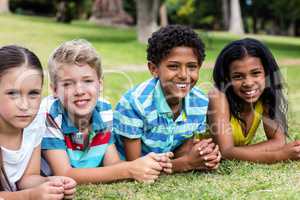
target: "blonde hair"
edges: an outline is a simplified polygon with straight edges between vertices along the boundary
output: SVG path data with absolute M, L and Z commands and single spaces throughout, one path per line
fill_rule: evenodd
M 102 77 L 102 71 L 101 62 L 100 58 L 95 49 L 89 42 L 83 39 L 79 39 L 75 40 L 67 41 L 62 44 L 56 49 L 53 52 L 49 58 L 48 64 L 48 68 L 51 82 L 55 84 L 56 82 L 56 78 L 57 70 L 63 65 L 73 65 L 71 64 L 80 65 L 87 64 L 91 67 L 96 70 L 99 79 L 103 78 Z

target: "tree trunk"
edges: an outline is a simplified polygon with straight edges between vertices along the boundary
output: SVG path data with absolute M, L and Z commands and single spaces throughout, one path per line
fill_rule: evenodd
M 244 29 L 242 21 L 241 13 L 241 9 L 240 5 L 239 0 L 231 0 L 231 6 L 230 4 L 231 9 L 230 22 L 229 32 L 236 34 L 244 34 Z
M 256 34 L 257 34 L 258 30 L 257 29 L 257 17 L 255 12 L 254 11 L 255 15 L 254 13 L 252 17 L 253 24 L 252 25 L 253 33 Z
M 90 20 L 94 21 L 99 24 L 104 25 L 117 25 L 115 26 L 129 25 L 133 23 L 133 18 L 127 13 L 125 11 L 123 7 L 123 1 L 121 0 L 95 0 L 93 4 L 92 13 Z
M 9 12 L 9 0 L 0 0 L 0 13 L 5 13 Z
M 291 19 L 288 30 L 288 35 L 291 36 L 296 36 L 296 20 L 293 19 L 292 21 Z
M 56 19 L 58 22 L 69 23 L 72 21 L 72 16 L 70 8 L 67 0 L 62 0 L 58 2 L 57 7 Z
M 222 7 L 223 23 L 223 28 L 226 30 L 228 30 L 229 26 L 229 20 L 230 12 L 229 7 L 228 0 L 222 0 Z
M 160 2 L 160 0 L 151 0 L 153 1 L 147 0 L 137 0 L 137 21 L 138 41 L 143 43 L 147 43 L 148 38 L 150 37 L 153 32 L 157 30 L 158 27 L 157 22 L 158 13 Z
M 161 26 L 163 27 L 168 25 L 168 20 L 167 11 L 167 7 L 165 3 L 163 3 L 160 7 L 159 11 L 160 21 L 160 26 Z

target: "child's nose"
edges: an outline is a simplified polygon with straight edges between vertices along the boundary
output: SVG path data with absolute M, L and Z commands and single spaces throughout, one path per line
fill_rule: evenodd
M 77 83 L 75 86 L 75 93 L 76 95 L 80 95 L 84 93 L 84 89 L 82 84 L 81 83 Z
M 185 80 L 186 78 L 187 80 L 188 72 L 186 67 L 182 67 L 179 72 L 179 76 L 180 78 Z
M 247 87 L 252 87 L 254 83 L 253 79 L 251 78 L 247 78 L 243 81 L 242 86 Z
M 17 107 L 21 110 L 28 110 L 29 108 L 29 103 L 27 98 L 26 97 L 22 97 L 18 100 L 17 105 Z

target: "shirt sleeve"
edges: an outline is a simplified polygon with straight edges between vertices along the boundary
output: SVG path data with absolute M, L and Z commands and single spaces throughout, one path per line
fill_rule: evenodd
M 49 113 L 46 114 L 45 126 L 46 126 L 41 146 L 42 150 L 53 150 L 58 149 L 65 150 L 67 149 L 66 146 L 63 133 L 62 132 L 59 127 L 53 119 Z
M 41 105 L 41 111 L 42 109 L 44 113 L 43 116 L 43 122 L 39 122 L 44 125 L 43 132 L 43 137 L 41 145 L 41 149 L 44 150 L 52 150 L 59 149 L 66 150 L 66 146 L 65 142 L 64 135 L 61 130 L 60 125 L 55 121 L 53 116 L 49 113 L 52 107 L 55 100 L 51 97 L 49 97 L 44 99 Z M 61 115 L 57 115 L 57 120 L 61 121 Z
M 123 96 L 117 105 L 115 110 L 113 114 L 113 134 L 117 136 L 118 135 L 120 135 L 130 139 L 134 139 L 141 138 L 141 137 L 143 133 L 144 124 L 142 118 L 142 112 L 140 108 L 142 106 L 138 106 L 136 100 L 135 102 L 131 95 L 126 95 L 128 96 Z

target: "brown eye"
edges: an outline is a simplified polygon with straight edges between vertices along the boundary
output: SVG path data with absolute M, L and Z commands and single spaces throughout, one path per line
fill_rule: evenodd
M 71 85 L 71 83 L 69 82 L 65 82 L 61 85 L 64 87 L 67 87 Z
M 262 71 L 255 71 L 252 73 L 254 76 L 258 76 L 262 74 Z
M 92 79 L 87 79 L 83 81 L 86 83 L 91 83 L 95 81 Z
M 196 70 L 198 66 L 194 64 L 191 64 L 187 66 L 189 69 L 190 70 Z
M 168 68 L 172 70 L 177 70 L 179 66 L 175 64 L 171 64 L 166 66 L 168 67 Z
M 230 78 L 233 80 L 241 80 L 243 77 L 240 75 L 235 75 Z

